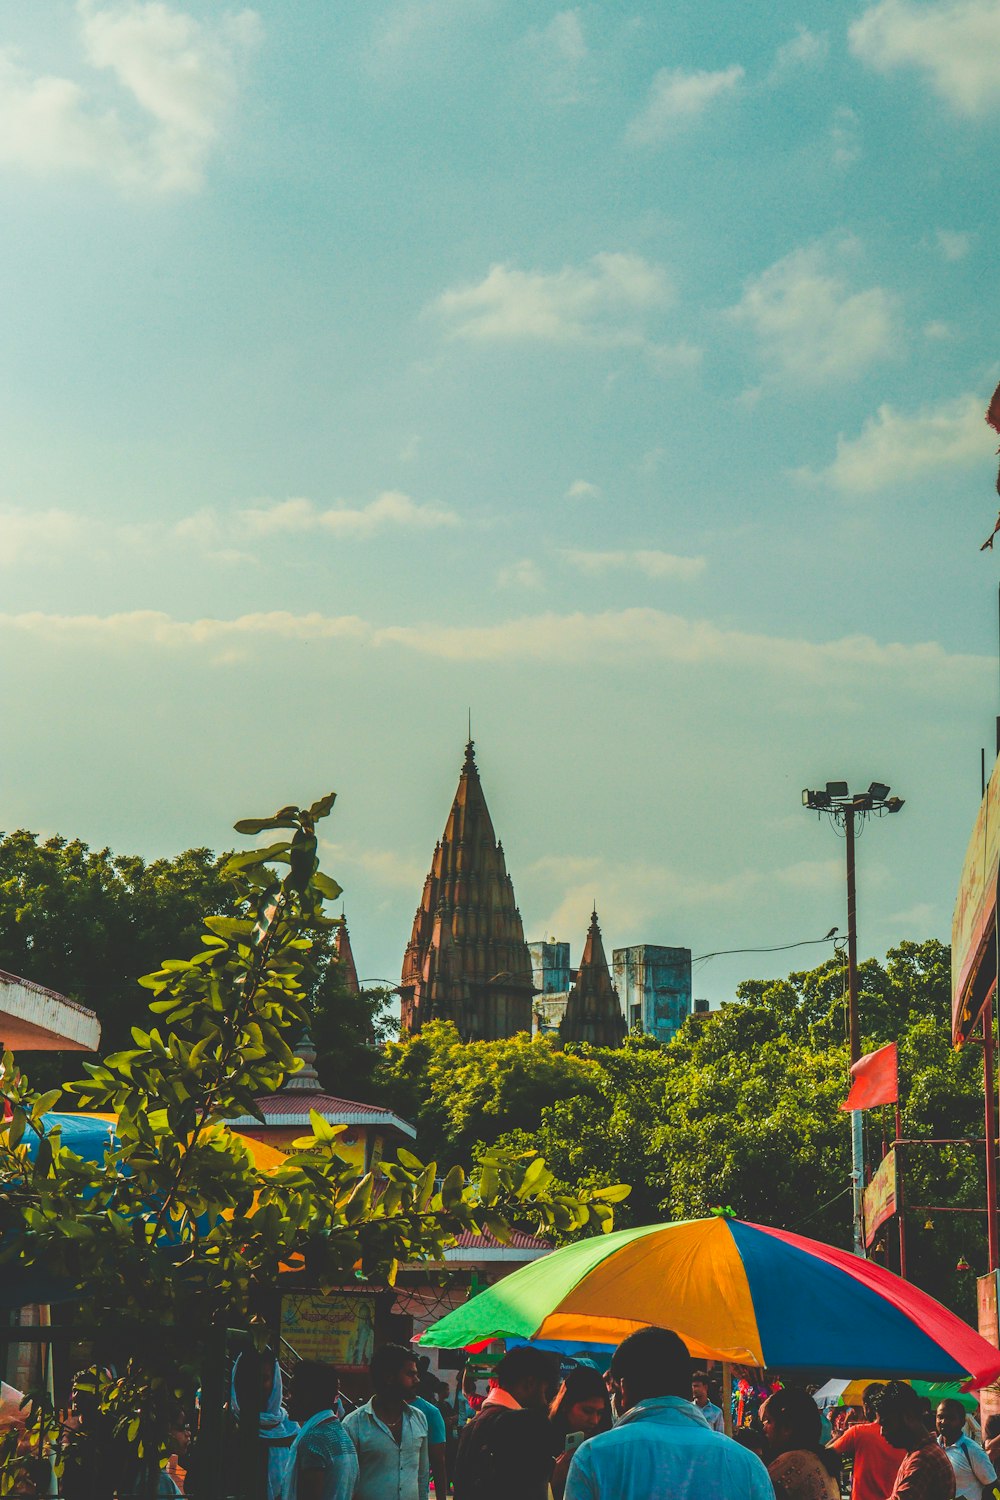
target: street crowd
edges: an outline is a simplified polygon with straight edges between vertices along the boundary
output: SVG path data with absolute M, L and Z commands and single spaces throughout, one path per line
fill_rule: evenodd
M 407 1346 L 387 1344 L 376 1350 L 370 1364 L 371 1400 L 354 1407 L 341 1392 L 334 1366 L 304 1359 L 294 1368 L 286 1404 L 281 1371 L 273 1355 L 235 1366 L 228 1408 L 233 1430 L 245 1433 L 240 1411 L 259 1412 L 260 1494 L 270 1500 L 428 1500 L 432 1484 L 436 1500 L 524 1500 L 837 1500 L 849 1493 L 852 1500 L 1000 1500 L 995 1463 L 1000 1461 L 1000 1418 L 988 1418 L 981 1443 L 969 1434 L 964 1406 L 946 1399 L 935 1410 L 908 1383 L 871 1384 L 864 1392 L 864 1408 L 841 1430 L 833 1432 L 805 1387 L 774 1385 L 728 1437 L 723 1410 L 710 1399 L 710 1376 L 696 1368 L 677 1333 L 647 1327 L 627 1337 L 614 1353 L 607 1375 L 591 1364 L 575 1363 L 561 1379 L 557 1356 L 526 1344 L 510 1349 L 493 1368 L 485 1396 L 468 1368 L 454 1395 Z M 129 1484 L 127 1474 L 103 1494 L 143 1495 L 143 1500 L 218 1500 L 199 1476 L 198 1449 L 185 1414 L 179 1407 L 171 1423 L 169 1462 L 148 1485 Z M 67 1426 L 60 1493 L 68 1500 L 96 1500 L 97 1492 L 84 1476 L 94 1473 L 94 1432 L 81 1397 Z

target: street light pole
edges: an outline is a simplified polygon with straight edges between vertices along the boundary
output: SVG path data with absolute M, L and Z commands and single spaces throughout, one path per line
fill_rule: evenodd
M 850 1063 L 852 1068 L 861 1056 L 858 1014 L 857 963 L 856 869 L 855 862 L 855 809 L 853 804 L 844 808 L 847 879 L 848 971 L 848 1007 Z M 863 1112 L 854 1109 L 851 1113 L 851 1156 L 853 1247 L 855 1255 L 866 1258 L 863 1228 L 864 1149 L 863 1138 Z
M 902 799 L 889 796 L 890 787 L 873 781 L 866 793 L 850 794 L 847 782 L 828 782 L 822 791 L 803 790 L 802 803 L 811 810 L 827 812 L 835 823 L 843 825 L 846 845 L 847 900 L 848 1015 L 850 1060 L 852 1068 L 861 1056 L 858 1008 L 857 958 L 856 869 L 855 864 L 856 819 L 863 821 L 869 814 L 896 813 L 903 805 Z M 851 1111 L 851 1178 L 853 1251 L 859 1257 L 866 1258 L 863 1227 L 864 1155 L 862 1111 Z

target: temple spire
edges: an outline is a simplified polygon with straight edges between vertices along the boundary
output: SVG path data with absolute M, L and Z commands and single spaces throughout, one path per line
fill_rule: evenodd
M 620 1046 L 624 1040 L 626 1027 L 618 995 L 613 983 L 604 948 L 595 902 L 583 954 L 575 983 L 570 990 L 560 1028 L 560 1038 L 564 1041 L 583 1041 L 602 1046 Z
M 442 838 L 436 848 L 403 963 L 400 988 L 403 1030 L 415 1032 L 432 1019 L 452 1020 L 466 1039 L 491 1039 L 531 1030 L 532 964 L 501 846 L 497 839 L 480 780 L 471 729 L 459 781 Z
M 360 985 L 351 945 L 349 931 L 343 914 L 334 939 L 334 953 L 339 966 L 341 980 L 348 993 L 355 995 L 360 994 Z

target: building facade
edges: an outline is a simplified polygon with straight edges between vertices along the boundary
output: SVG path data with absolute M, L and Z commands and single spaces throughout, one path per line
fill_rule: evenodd
M 613 950 L 615 983 L 623 1004 L 628 1030 L 637 1029 L 661 1042 L 669 1042 L 692 1011 L 692 957 L 690 949 L 643 944 Z

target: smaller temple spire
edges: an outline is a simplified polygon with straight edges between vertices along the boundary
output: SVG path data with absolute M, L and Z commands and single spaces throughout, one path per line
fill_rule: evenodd
M 356 965 L 352 951 L 349 932 L 343 912 L 334 940 L 334 953 L 339 967 L 340 977 L 347 992 L 353 995 L 360 994 L 360 985 Z
M 293 1055 L 302 1061 L 303 1065 L 299 1071 L 287 1077 L 281 1092 L 295 1091 L 317 1093 L 321 1092 L 318 1076 L 315 1066 L 316 1050 L 308 1026 L 304 1029 Z
M 563 1041 L 583 1041 L 602 1046 L 620 1046 L 624 1040 L 626 1027 L 618 995 L 613 983 L 604 948 L 595 902 L 583 954 L 575 982 L 570 990 L 560 1028 L 560 1036 Z

